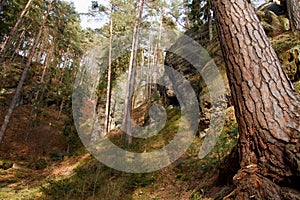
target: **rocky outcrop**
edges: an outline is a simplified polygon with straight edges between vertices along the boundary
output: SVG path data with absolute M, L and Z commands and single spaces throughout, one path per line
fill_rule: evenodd
M 283 53 L 279 54 L 279 58 L 281 59 L 283 68 L 289 78 L 292 82 L 298 81 L 300 78 L 300 54 L 299 56 L 300 50 L 300 46 L 296 46 Z
M 225 71 L 225 67 L 222 56 L 218 39 L 215 39 L 209 44 L 207 49 L 194 50 L 190 47 L 186 48 L 186 44 L 184 39 L 180 38 L 168 51 L 165 58 L 165 65 L 173 69 L 180 74 L 183 75 L 186 80 L 188 80 L 198 98 L 200 115 L 199 130 L 200 132 L 208 128 L 212 117 L 222 110 L 220 108 L 224 105 L 230 105 L 230 94 Z M 215 77 L 213 72 L 209 73 L 202 72 L 205 71 L 214 70 L 209 68 L 210 63 L 214 63 L 221 74 L 222 78 L 225 83 L 226 91 L 226 95 L 220 91 L 216 91 L 220 93 L 219 99 L 213 99 L 215 105 L 212 105 L 212 100 L 209 91 L 208 85 L 217 84 L 219 83 L 214 82 Z M 170 88 L 164 88 L 160 87 L 160 92 L 165 99 L 167 105 L 178 105 L 178 98 Z M 203 34 L 201 34 L 201 30 L 188 30 L 183 37 L 188 37 L 201 44 L 206 38 L 203 39 Z M 171 83 L 176 90 L 182 80 L 176 76 L 170 79 Z M 173 52 L 181 52 L 184 51 L 188 58 L 185 58 Z M 202 55 L 206 55 L 204 52 L 208 51 L 209 58 Z M 183 93 L 182 92 L 181 96 L 189 96 Z M 191 60 L 198 61 L 191 64 Z M 212 56 L 214 60 L 211 59 Z M 220 89 L 221 91 L 221 84 Z
M 266 32 L 269 36 L 275 36 L 280 34 L 286 31 L 290 30 L 290 26 L 289 19 L 288 19 L 285 7 L 277 4 L 278 3 L 267 3 L 260 6 L 257 10 L 257 14 L 262 22 L 262 24 Z
M 272 44 L 279 58 L 283 68 L 289 79 L 293 82 L 300 80 L 300 43 L 299 36 L 295 35 L 291 33 L 286 33 L 272 39 Z

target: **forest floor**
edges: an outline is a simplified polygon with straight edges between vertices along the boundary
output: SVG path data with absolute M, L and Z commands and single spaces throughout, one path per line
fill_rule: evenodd
M 197 156 L 202 140 L 197 137 L 185 154 L 171 165 L 153 173 L 141 174 L 133 174 L 122 172 L 106 167 L 90 155 L 82 145 L 72 150 L 67 156 L 68 143 L 62 132 L 64 126 L 63 119 L 57 119 L 58 112 L 50 108 L 42 109 L 40 120 L 34 128 L 27 129 L 31 107 L 27 105 L 21 105 L 15 111 L 13 117 L 3 142 L 0 146 L 0 199 L 121 199 L 166 199 L 214 199 L 223 196 L 230 191 L 230 187 L 217 184 L 218 172 L 217 167 L 221 160 L 230 150 L 235 143 L 237 130 L 233 120 L 232 127 L 225 129 L 222 141 L 226 138 L 227 142 L 218 145 L 210 155 L 201 160 Z M 156 148 L 161 145 L 160 139 L 171 137 L 168 133 L 170 129 L 174 129 L 179 114 L 178 110 L 174 109 L 169 111 L 170 121 L 165 130 L 156 139 L 157 143 L 152 141 L 148 145 Z M 112 131 L 109 136 L 111 140 L 117 143 L 121 140 L 123 134 L 119 131 Z M 132 149 L 144 148 L 148 144 L 139 142 L 133 145 Z M 134 113 L 134 116 L 143 116 L 140 112 L 145 112 L 145 107 Z M 234 110 L 229 110 L 232 116 Z

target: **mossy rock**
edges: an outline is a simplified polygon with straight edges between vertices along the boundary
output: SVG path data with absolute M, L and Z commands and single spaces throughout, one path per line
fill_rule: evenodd
M 300 56 L 299 54 L 300 50 L 300 46 L 297 46 L 287 51 L 280 54 L 279 53 L 279 58 L 280 58 L 282 62 L 282 66 L 285 72 L 291 81 L 296 81 L 300 79 Z
M 264 28 L 264 29 L 268 36 L 275 36 L 281 34 L 286 31 L 290 30 L 290 25 L 289 20 L 285 11 L 283 7 L 274 3 L 266 3 L 257 9 L 256 13 L 260 19 Z
M 263 26 L 269 36 L 275 36 L 280 34 L 286 31 L 290 30 L 290 24 L 288 19 L 287 16 L 284 15 L 278 16 L 274 13 L 271 11 L 267 11 L 266 10 L 265 15 Z
M 290 30 L 290 22 L 288 18 L 284 15 L 280 16 L 279 15 L 279 19 L 282 27 L 284 31 L 286 31 Z
M 6 170 L 12 168 L 13 164 L 13 162 L 8 161 L 0 160 L 0 169 Z
M 300 81 L 296 81 L 298 82 L 294 82 L 293 84 L 296 91 L 297 92 L 300 94 Z

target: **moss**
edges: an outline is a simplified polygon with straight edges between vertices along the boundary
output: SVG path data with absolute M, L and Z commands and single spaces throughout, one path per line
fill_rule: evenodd
M 296 92 L 300 93 L 300 81 L 294 83 L 294 87 L 296 91 Z
M 283 53 L 284 52 L 296 46 L 299 46 L 300 44 L 300 34 L 294 35 L 296 34 L 290 33 L 286 33 L 281 35 L 279 36 L 281 37 L 271 39 L 272 46 L 277 54 Z

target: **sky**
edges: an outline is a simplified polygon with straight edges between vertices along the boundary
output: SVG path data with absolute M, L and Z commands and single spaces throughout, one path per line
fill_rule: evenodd
M 69 2 L 73 2 L 77 12 L 80 13 L 87 13 L 89 9 L 89 8 L 92 4 L 92 0 L 66 0 Z M 88 28 L 86 27 L 94 28 L 98 28 L 102 26 L 107 20 L 98 20 L 98 21 L 90 19 L 86 16 L 81 15 L 81 24 L 83 28 Z M 110 6 L 109 5 L 109 0 L 100 0 L 98 2 L 104 5 Z
M 66 1 L 74 3 L 76 10 L 78 13 L 87 13 L 89 8 L 92 4 L 92 0 L 66 0 Z M 88 19 L 88 17 L 86 16 L 81 16 L 81 24 L 83 28 L 87 28 L 88 27 L 93 28 L 97 28 L 101 27 L 104 23 L 108 21 L 108 19 L 101 20 L 95 21 L 97 20 Z M 265 0 L 252 0 L 255 6 L 258 6 L 267 1 Z M 109 6 L 109 0 L 98 0 L 98 2 L 104 5 Z

